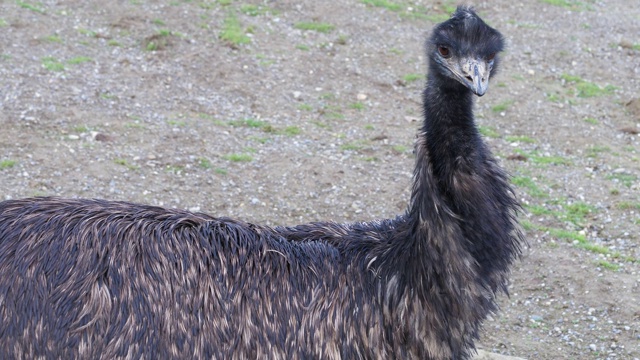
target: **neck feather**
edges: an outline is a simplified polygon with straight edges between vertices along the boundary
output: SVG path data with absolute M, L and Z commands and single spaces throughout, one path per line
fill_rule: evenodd
M 498 165 L 479 135 L 473 119 L 473 96 L 469 90 L 436 81 L 430 79 L 424 94 L 424 123 L 416 144 L 416 165 L 408 219 L 414 232 L 413 241 L 431 249 L 446 248 L 458 254 L 454 257 L 444 257 L 451 264 L 452 259 L 464 260 L 470 254 L 487 289 L 495 289 L 506 284 L 505 273 L 507 267 L 518 253 L 521 235 L 515 227 L 515 215 L 519 208 L 505 173 Z M 464 264 L 460 263 L 456 267 L 462 268 Z

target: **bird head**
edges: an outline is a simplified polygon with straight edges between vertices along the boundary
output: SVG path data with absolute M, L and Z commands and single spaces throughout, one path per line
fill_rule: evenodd
M 429 40 L 427 48 L 431 71 L 435 75 L 440 75 L 458 82 L 479 96 L 484 95 L 488 88 L 489 80 L 496 72 L 498 64 L 498 53 L 504 49 L 504 41 L 502 35 L 496 30 L 489 26 L 469 7 L 459 6 L 449 19 L 435 27 Z

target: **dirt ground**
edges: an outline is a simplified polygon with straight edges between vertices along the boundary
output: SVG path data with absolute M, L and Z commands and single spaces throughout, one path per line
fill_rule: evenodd
M 45 195 L 115 199 L 189 209 L 270 225 L 326 220 L 345 222 L 396 216 L 407 207 L 413 162 L 413 144 L 421 113 L 421 95 L 425 70 L 424 41 L 430 29 L 455 8 L 451 2 L 347 0 L 325 1 L 188 0 L 158 1 L 0 0 L 0 199 Z M 527 214 L 520 216 L 530 247 L 513 269 L 511 296 L 501 298 L 502 312 L 485 323 L 481 349 L 531 359 L 639 359 L 640 347 L 640 8 L 625 0 L 546 0 L 519 2 L 500 0 L 474 4 L 483 18 L 505 35 L 509 47 L 503 55 L 502 69 L 476 107 L 477 122 L 488 143 L 511 174 Z

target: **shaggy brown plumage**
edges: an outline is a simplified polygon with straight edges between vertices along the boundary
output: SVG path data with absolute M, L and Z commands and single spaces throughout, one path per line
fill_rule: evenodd
M 496 309 L 495 293 L 506 289 L 508 268 L 520 251 L 521 236 L 516 227 L 515 214 L 518 207 L 505 177 L 478 134 L 472 115 L 473 94 L 484 95 L 504 44 L 499 33 L 484 23 L 471 9 L 460 6 L 450 19 L 436 27 L 427 45 L 430 69 L 424 96 L 425 119 L 417 144 L 417 158 L 410 206 L 405 214 L 394 219 L 363 223 L 340 224 L 328 222 L 288 227 L 270 228 L 203 214 L 121 202 L 48 198 L 13 200 L 0 203 L 0 358 L 92 358 L 342 359 L 468 359 L 483 320 Z

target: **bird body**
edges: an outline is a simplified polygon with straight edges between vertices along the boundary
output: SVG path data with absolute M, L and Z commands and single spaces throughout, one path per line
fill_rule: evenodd
M 459 7 L 450 19 L 436 27 L 428 43 L 429 75 L 424 96 L 424 120 L 416 146 L 416 163 L 411 201 L 406 213 L 394 219 L 344 224 L 325 222 L 273 228 L 203 214 L 130 203 L 100 200 L 45 198 L 10 200 L 0 204 L 0 357 L 93 358 L 140 358 L 144 357 L 238 359 L 469 359 L 483 319 L 496 309 L 495 294 L 506 289 L 509 266 L 520 252 L 521 235 L 514 220 L 518 207 L 506 177 L 482 141 L 472 119 L 473 94 L 484 95 L 503 46 L 500 34 L 485 24 L 470 8 Z

